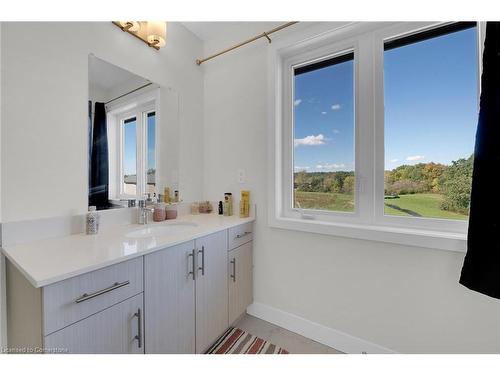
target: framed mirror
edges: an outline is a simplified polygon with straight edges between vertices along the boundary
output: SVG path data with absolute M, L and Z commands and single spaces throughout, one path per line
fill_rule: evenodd
M 89 206 L 96 206 L 98 210 L 126 207 L 128 202 L 148 196 L 153 198 L 167 186 L 173 191 L 178 189 L 178 140 L 179 136 L 178 121 L 178 93 L 171 88 L 162 87 L 149 80 L 94 56 L 89 55 L 89 77 L 88 126 Z

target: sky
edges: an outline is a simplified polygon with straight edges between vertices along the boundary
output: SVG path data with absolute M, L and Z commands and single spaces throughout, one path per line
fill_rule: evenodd
M 147 148 L 148 152 L 147 159 L 147 169 L 154 168 L 156 168 L 155 159 L 155 115 L 150 115 L 152 116 L 148 116 L 147 125 Z
M 128 122 L 124 124 L 124 135 L 123 133 L 124 140 L 123 167 L 125 175 L 135 175 L 136 173 L 136 121 Z
M 124 174 L 128 175 L 132 175 L 136 174 L 136 149 L 137 145 L 136 136 L 136 121 L 132 121 L 124 124 Z M 155 115 L 147 116 L 147 169 L 155 168 Z
M 472 28 L 394 49 L 384 52 L 385 150 L 385 169 L 390 170 L 402 165 L 431 161 L 446 164 L 457 159 L 470 156 L 473 151 L 477 121 L 478 100 L 477 95 L 477 70 L 476 29 Z M 294 127 L 294 170 L 323 171 L 354 170 L 354 146 L 353 61 L 347 61 L 333 66 L 295 76 Z

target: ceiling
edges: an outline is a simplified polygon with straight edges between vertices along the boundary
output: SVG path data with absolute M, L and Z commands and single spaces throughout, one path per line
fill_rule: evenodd
M 245 39 L 269 30 L 286 22 L 284 20 L 279 22 L 183 22 L 182 24 L 204 42 L 210 41 L 222 38 L 227 40 L 226 36 L 230 36 L 233 38 L 241 38 Z

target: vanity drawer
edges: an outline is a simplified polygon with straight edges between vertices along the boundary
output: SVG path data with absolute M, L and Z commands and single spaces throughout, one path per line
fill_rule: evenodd
M 249 222 L 235 227 L 229 228 L 228 233 L 228 249 L 231 250 L 239 246 L 248 242 L 252 241 L 253 237 L 253 223 Z
M 44 320 L 43 335 L 47 335 L 122 301 L 143 291 L 143 258 L 139 257 L 134 259 L 55 283 L 43 288 L 43 314 Z

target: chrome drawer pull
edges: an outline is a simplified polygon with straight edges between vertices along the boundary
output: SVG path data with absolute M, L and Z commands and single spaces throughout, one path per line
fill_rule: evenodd
M 204 246 L 202 246 L 202 250 L 199 250 L 198 253 L 199 255 L 201 252 L 202 256 L 202 263 L 201 267 L 198 267 L 198 270 L 201 270 L 202 275 L 204 275 L 205 267 L 205 251 Z
M 236 235 L 236 238 L 234 239 L 239 239 L 247 235 L 253 233 L 250 231 L 246 231 L 242 234 L 240 234 Z
M 98 296 L 109 292 L 114 290 L 125 286 L 130 284 L 129 280 L 124 282 L 119 283 L 117 282 L 113 284 L 113 285 L 109 287 L 93 293 L 89 294 L 86 293 L 82 295 L 82 296 L 75 300 L 76 303 L 80 303 L 88 300 Z
M 190 274 L 191 276 L 192 274 L 192 280 L 195 280 L 195 249 L 193 249 L 192 252 L 191 252 L 187 255 L 188 259 L 188 279 Z M 192 257 L 192 271 L 189 271 L 189 258 Z
M 234 257 L 230 262 L 233 266 L 233 274 L 231 275 L 230 276 L 234 283 L 235 281 L 236 283 L 236 260 Z
M 138 318 L 138 334 L 133 338 L 136 339 L 138 342 L 138 348 L 142 348 L 142 318 L 141 309 L 139 308 L 137 312 L 137 313 L 133 314 L 135 315 L 133 316 Z

